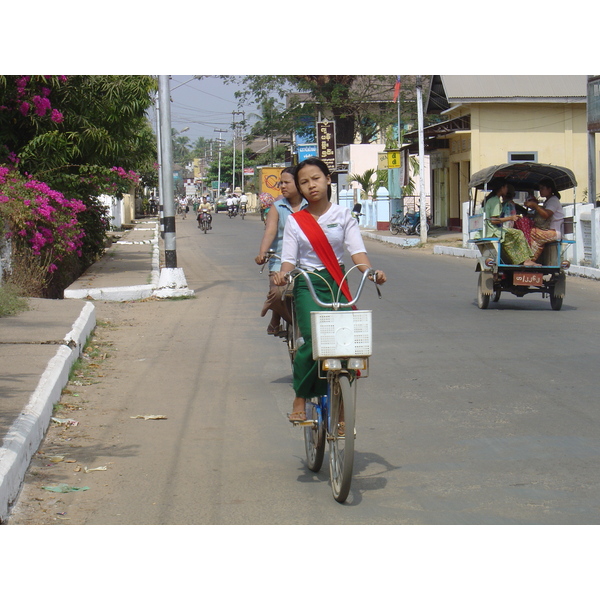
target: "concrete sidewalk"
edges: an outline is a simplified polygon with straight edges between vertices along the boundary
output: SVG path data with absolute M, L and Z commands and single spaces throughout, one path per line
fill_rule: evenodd
M 0 437 L 0 524 L 7 519 L 11 505 L 16 499 L 31 458 L 38 448 L 50 423 L 54 404 L 60 400 L 62 390 L 67 383 L 71 366 L 81 356 L 86 340 L 96 325 L 95 306 L 90 300 L 128 301 L 149 297 L 159 285 L 159 229 L 157 217 L 135 222 L 133 228 L 120 235 L 107 251 L 104 257 L 92 266 L 65 291 L 63 300 L 29 299 L 29 310 L 18 315 L 2 318 L 0 322 Z

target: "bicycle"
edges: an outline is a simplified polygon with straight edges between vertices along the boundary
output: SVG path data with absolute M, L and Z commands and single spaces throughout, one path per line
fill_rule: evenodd
M 280 322 L 280 332 L 277 337 L 282 338 L 286 345 L 292 369 L 297 348 L 299 342 L 303 341 L 300 335 L 298 324 L 295 317 L 295 305 L 293 293 L 293 284 L 289 284 L 282 293 L 282 300 L 287 304 L 292 320 L 289 322 L 282 318 Z M 269 249 L 265 255 L 266 261 L 260 269 L 260 273 L 262 274 L 270 259 L 274 257 L 281 260 L 279 256 L 275 253 L 273 249 Z
M 368 269 L 364 272 L 354 299 L 346 303 L 339 303 L 339 297 L 331 303 L 322 302 L 317 296 L 307 272 L 298 267 L 289 274 L 291 282 L 296 276 L 303 276 L 313 299 L 319 306 L 333 310 L 311 312 L 311 322 L 313 358 L 319 362 L 319 377 L 327 380 L 327 394 L 306 401 L 306 421 L 293 424 L 303 427 L 307 465 L 310 471 L 318 472 L 323 465 L 326 441 L 329 447 L 329 469 L 333 498 L 340 503 L 346 502 L 350 489 L 354 464 L 355 416 L 358 378 L 368 377 L 368 364 L 372 351 L 371 310 L 340 311 L 339 309 L 353 307 L 360 296 L 366 280 L 377 272 L 373 269 Z M 293 348 L 297 348 L 303 340 L 295 338 L 292 343 Z M 355 268 L 362 265 L 356 265 L 349 270 L 345 277 Z M 381 297 L 377 284 L 377 294 Z

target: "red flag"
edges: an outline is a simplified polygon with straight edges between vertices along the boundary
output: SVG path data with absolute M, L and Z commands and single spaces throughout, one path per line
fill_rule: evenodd
M 393 102 L 395 103 L 398 99 L 400 91 L 401 81 L 400 76 L 397 76 L 396 81 L 394 88 L 394 93 Z

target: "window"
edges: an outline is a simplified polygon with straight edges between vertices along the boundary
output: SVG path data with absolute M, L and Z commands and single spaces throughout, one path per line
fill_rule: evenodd
M 538 152 L 508 152 L 508 163 L 523 162 L 537 162 L 537 158 Z

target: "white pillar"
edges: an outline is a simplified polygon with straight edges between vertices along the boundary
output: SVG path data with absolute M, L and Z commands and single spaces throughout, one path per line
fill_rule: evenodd
M 390 209 L 391 211 L 389 193 L 385 187 L 380 187 L 376 192 L 376 198 L 377 200 L 375 204 L 376 212 L 376 230 L 389 230 L 390 214 Z

